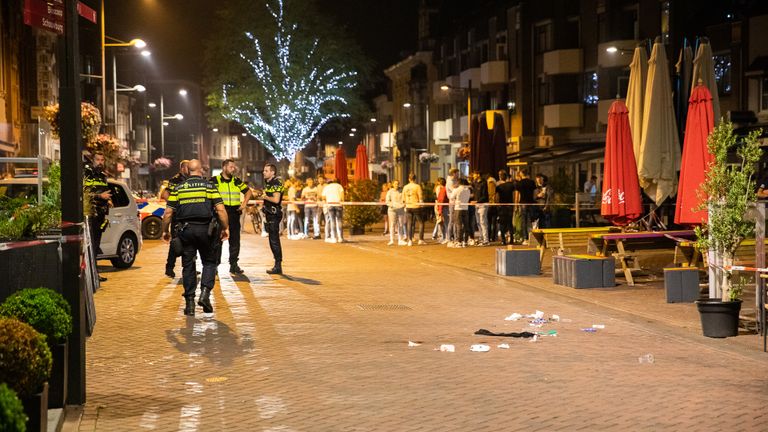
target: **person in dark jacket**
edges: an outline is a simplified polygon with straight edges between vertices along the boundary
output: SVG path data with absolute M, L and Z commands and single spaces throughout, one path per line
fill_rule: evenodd
M 107 229 L 109 223 L 107 217 L 109 209 L 112 205 L 111 200 L 112 196 L 104 169 L 106 160 L 104 154 L 99 151 L 95 151 L 92 156 L 93 158 L 92 163 L 84 165 L 84 180 L 83 185 L 89 199 L 89 210 L 88 219 L 94 256 L 99 256 L 102 252 L 100 246 L 103 232 Z M 107 281 L 105 277 L 99 276 L 100 281 Z

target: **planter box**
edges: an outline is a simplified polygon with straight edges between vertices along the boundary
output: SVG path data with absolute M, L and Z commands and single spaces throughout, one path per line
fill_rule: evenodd
M 499 248 L 496 251 L 496 270 L 497 274 L 505 276 L 527 276 L 540 274 L 540 253 L 538 249 L 534 248 L 517 249 Z
M 67 365 L 68 351 L 68 344 L 64 343 L 51 346 L 52 358 L 53 359 L 52 366 L 51 376 L 49 380 L 48 405 L 48 409 L 57 408 L 62 408 L 65 406 L 68 377 Z
M 584 288 L 594 288 L 615 287 L 615 259 L 612 257 L 603 257 L 588 255 L 562 255 L 564 256 L 553 256 L 553 282 L 558 285 L 561 285 L 579 289 Z
M 42 391 L 34 395 L 22 399 L 22 403 L 24 407 L 25 414 L 27 415 L 28 419 L 26 427 L 27 432 L 47 432 L 48 412 L 48 384 L 45 383 Z
M 664 268 L 664 281 L 667 303 L 692 303 L 699 298 L 699 272 L 698 268 L 692 267 L 683 267 L 679 268 Z
M 0 284 L 0 303 L 13 293 L 24 288 L 39 287 L 47 287 L 61 293 L 61 265 L 57 243 L 52 243 L 14 248 L 0 251 L 0 273 L 5 278 L 5 282 Z

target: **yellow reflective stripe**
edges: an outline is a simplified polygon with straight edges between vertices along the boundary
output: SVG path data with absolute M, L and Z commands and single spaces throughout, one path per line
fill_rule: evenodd
M 179 204 L 184 205 L 186 204 L 203 203 L 208 199 L 204 197 L 201 198 L 193 198 L 185 199 L 187 198 L 181 199 L 179 200 Z
M 188 198 L 193 198 L 206 197 L 208 193 L 204 190 L 200 191 L 189 191 L 183 190 L 185 191 L 179 191 L 178 196 L 179 200 L 185 199 Z
M 248 188 L 247 184 L 243 182 L 239 186 L 239 190 L 244 193 L 248 190 Z

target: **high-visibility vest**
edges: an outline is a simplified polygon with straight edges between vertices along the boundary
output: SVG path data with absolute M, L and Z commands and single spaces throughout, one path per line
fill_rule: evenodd
M 240 195 L 241 193 L 245 194 L 248 189 L 248 185 L 237 177 L 233 177 L 228 181 L 224 180 L 221 175 L 217 175 L 213 179 L 216 187 L 220 194 L 225 206 L 231 207 L 240 206 L 241 204 L 241 199 Z

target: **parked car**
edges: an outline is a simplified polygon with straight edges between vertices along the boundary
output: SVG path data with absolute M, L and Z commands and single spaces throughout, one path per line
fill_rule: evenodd
M 98 255 L 99 260 L 110 260 L 113 266 L 117 268 L 128 268 L 132 266 L 142 246 L 141 223 L 137 204 L 129 187 L 123 182 L 110 179 L 108 183 L 112 196 L 113 206 L 110 210 L 108 216 L 109 224 L 102 236 L 101 245 L 102 254 Z M 36 200 L 37 196 L 37 177 L 25 177 L 23 178 L 0 179 L 0 196 L 6 196 L 16 198 L 25 198 Z

